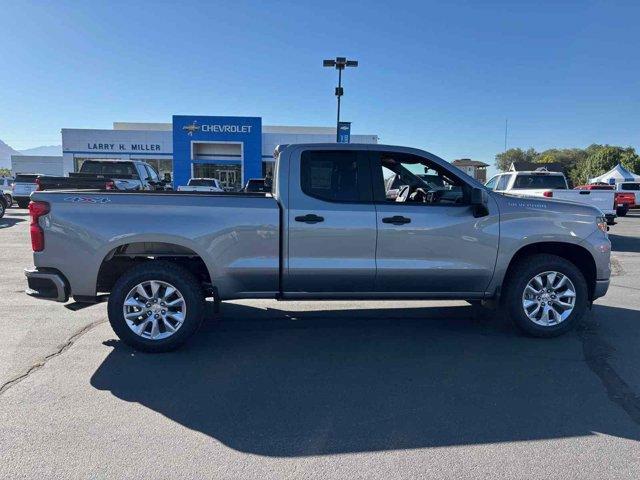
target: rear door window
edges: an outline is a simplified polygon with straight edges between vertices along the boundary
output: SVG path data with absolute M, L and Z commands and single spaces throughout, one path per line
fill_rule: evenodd
M 361 155 L 356 151 L 348 151 L 330 150 L 326 151 L 315 150 L 302 152 L 300 178 L 302 191 L 308 196 L 331 202 L 359 202 L 372 201 L 371 182 L 366 158 Z
M 501 176 L 500 177 L 497 182 L 495 190 L 501 191 L 506 189 L 508 185 L 511 175 L 506 174 Z

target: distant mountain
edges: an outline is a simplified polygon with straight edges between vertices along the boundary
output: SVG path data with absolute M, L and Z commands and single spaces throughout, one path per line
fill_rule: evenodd
M 53 156 L 62 156 L 62 145 L 52 145 L 50 146 L 41 146 L 24 150 L 20 150 L 19 153 L 26 155 Z
M 21 154 L 5 143 L 0 139 L 0 168 L 11 168 L 10 165 L 11 164 L 10 159 L 11 155 Z

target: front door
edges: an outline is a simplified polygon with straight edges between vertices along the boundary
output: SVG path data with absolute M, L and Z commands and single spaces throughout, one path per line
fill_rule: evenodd
M 288 261 L 283 288 L 287 294 L 314 294 L 337 297 L 352 292 L 370 292 L 374 290 L 376 230 L 376 214 L 372 199 L 370 168 L 367 153 L 348 150 L 309 150 L 302 152 L 300 161 L 291 162 L 289 173 L 289 192 L 287 257 Z
M 371 160 L 378 234 L 376 251 L 377 269 L 375 288 L 381 292 L 418 293 L 439 293 L 484 292 L 492 277 L 497 255 L 499 230 L 497 206 L 489 205 L 489 215 L 475 218 L 473 207 L 469 204 L 470 188 L 464 181 L 455 175 L 455 170 L 420 156 L 386 151 L 371 153 Z M 403 185 L 396 192 L 387 189 L 396 177 L 401 177 Z

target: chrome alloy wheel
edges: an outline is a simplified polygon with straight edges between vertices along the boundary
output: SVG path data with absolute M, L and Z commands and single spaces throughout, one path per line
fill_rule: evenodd
M 150 280 L 141 283 L 133 287 L 127 295 L 124 302 L 123 309 L 124 319 L 131 330 L 140 337 L 153 340 L 159 340 L 167 338 L 174 334 L 183 324 L 186 314 L 186 305 L 184 297 L 179 290 L 169 283 L 157 280 Z
M 554 326 L 566 320 L 574 309 L 576 297 L 576 290 L 570 279 L 562 273 L 553 271 L 546 271 L 535 276 L 530 280 L 524 290 L 522 298 L 522 306 L 528 318 L 539 326 Z

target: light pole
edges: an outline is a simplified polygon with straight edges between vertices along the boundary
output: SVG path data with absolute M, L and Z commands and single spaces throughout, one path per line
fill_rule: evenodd
M 337 98 L 337 113 L 336 136 L 336 141 L 340 142 L 340 109 L 341 97 L 343 94 L 343 90 L 341 83 L 342 71 L 347 67 L 358 67 L 358 61 L 354 60 L 347 60 L 346 57 L 336 57 L 336 60 L 323 60 L 323 67 L 334 67 L 339 71 L 338 86 L 335 90 L 335 94 Z

